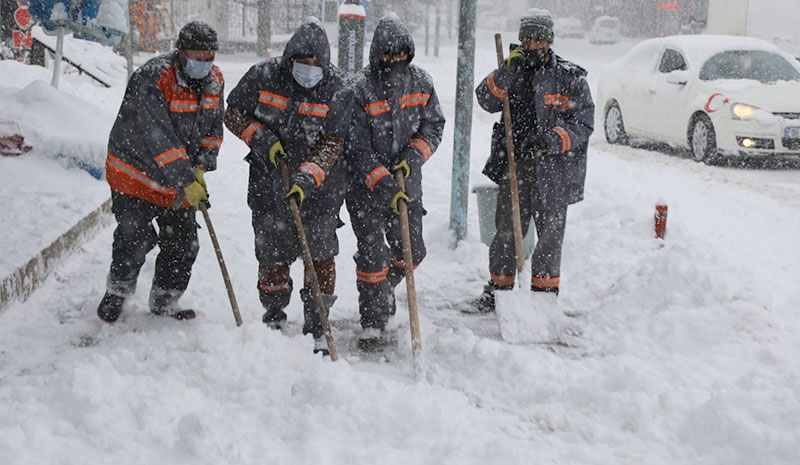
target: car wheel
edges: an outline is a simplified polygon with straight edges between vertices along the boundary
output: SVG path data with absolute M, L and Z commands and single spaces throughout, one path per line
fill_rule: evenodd
M 698 162 L 712 163 L 717 157 L 717 147 L 715 130 L 709 117 L 704 114 L 698 114 L 694 119 L 689 131 L 690 145 L 694 159 Z
M 616 102 L 612 102 L 608 106 L 605 114 L 604 123 L 605 136 L 607 141 L 612 144 L 627 144 L 628 140 L 625 130 L 621 110 L 619 106 Z

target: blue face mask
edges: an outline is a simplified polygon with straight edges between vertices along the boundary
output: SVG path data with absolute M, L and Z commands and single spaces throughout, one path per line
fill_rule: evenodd
M 318 66 L 308 65 L 298 62 L 294 62 L 292 72 L 295 81 L 301 86 L 305 88 L 311 88 L 318 84 L 323 79 L 323 69 Z
M 204 61 L 189 59 L 187 57 L 187 62 L 184 68 L 186 75 L 193 79 L 199 80 L 205 78 L 209 74 L 211 69 L 213 65 L 213 61 Z

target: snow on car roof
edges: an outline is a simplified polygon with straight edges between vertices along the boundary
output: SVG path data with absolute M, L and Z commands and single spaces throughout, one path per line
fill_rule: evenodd
M 699 64 L 703 63 L 709 58 L 721 52 L 728 50 L 759 50 L 777 53 L 791 60 L 793 58 L 784 52 L 776 46 L 762 39 L 748 37 L 725 35 L 714 35 L 703 34 L 699 35 L 679 35 L 645 40 L 630 50 L 626 57 L 638 55 L 638 51 L 647 48 L 654 48 L 660 50 L 668 46 L 679 49 L 691 63 Z

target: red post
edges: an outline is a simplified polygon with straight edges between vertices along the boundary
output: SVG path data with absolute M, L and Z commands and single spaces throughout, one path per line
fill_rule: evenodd
M 654 225 L 656 237 L 663 240 L 665 238 L 667 226 L 668 207 L 665 201 L 660 201 L 656 203 L 656 208 L 654 218 Z

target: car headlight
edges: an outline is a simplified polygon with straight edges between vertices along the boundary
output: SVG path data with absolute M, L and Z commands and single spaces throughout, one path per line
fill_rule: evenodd
M 736 119 L 748 120 L 754 118 L 758 109 L 758 108 L 750 105 L 739 103 L 737 103 L 731 106 L 731 113 L 732 117 Z

